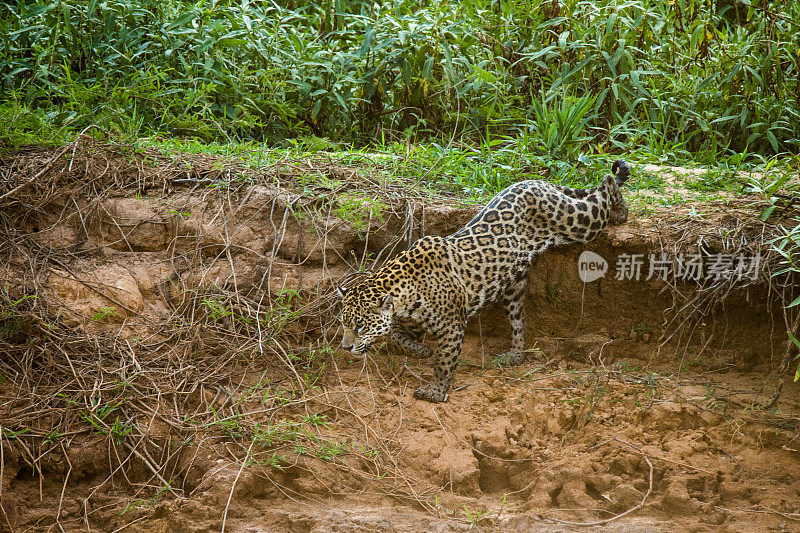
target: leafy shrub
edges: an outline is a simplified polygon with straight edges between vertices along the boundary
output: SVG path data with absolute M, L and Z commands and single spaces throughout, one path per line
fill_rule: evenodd
M 0 105 L 42 114 L 53 124 L 77 131 L 92 123 L 133 136 L 159 132 L 208 140 L 224 137 L 282 142 L 288 138 L 312 135 L 365 145 L 377 138 L 461 138 L 472 141 L 530 131 L 537 133 L 537 150 L 551 149 L 554 141 L 542 123 L 542 113 L 556 113 L 567 102 L 592 102 L 584 128 L 571 145 L 591 142 L 601 150 L 644 145 L 667 159 L 686 153 L 711 160 L 721 154 L 743 152 L 765 155 L 798 150 L 800 67 L 796 36 L 800 33 L 800 3 L 777 0 L 756 6 L 738 2 L 629 0 L 566 0 L 562 2 L 470 0 L 459 2 L 396 1 L 389 3 L 331 0 L 306 3 L 220 0 L 208 3 L 144 0 L 47 0 L 35 2 L 0 2 Z

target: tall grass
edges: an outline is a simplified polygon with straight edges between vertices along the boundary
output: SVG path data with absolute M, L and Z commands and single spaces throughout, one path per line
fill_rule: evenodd
M 766 1 L 755 7 L 740 1 L 683 0 L 515 1 L 465 0 L 460 2 L 409 0 L 378 2 L 335 0 L 313 2 L 233 0 L 199 2 L 140 0 L 48 0 L 33 2 L 0 2 L 0 104 L 5 115 L 76 130 L 93 123 L 131 135 L 165 134 L 206 139 L 250 139 L 281 143 L 288 138 L 312 135 L 364 146 L 378 139 L 459 139 L 468 142 L 527 133 L 536 135 L 537 149 L 562 151 L 562 156 L 574 157 L 576 144 L 602 151 L 643 145 L 659 155 L 691 154 L 703 160 L 741 151 L 764 156 L 786 151 L 797 152 L 800 135 L 800 49 L 800 3 L 788 0 Z M 579 133 L 559 148 L 558 143 L 568 131 L 551 132 L 547 121 L 560 116 Z M 580 118 L 565 116 L 580 110 Z

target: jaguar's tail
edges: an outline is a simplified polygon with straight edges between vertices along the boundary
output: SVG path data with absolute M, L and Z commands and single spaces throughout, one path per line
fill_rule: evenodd
M 618 186 L 623 185 L 627 181 L 630 176 L 630 169 L 627 163 L 621 159 L 617 159 L 612 165 L 611 170 L 615 177 Z

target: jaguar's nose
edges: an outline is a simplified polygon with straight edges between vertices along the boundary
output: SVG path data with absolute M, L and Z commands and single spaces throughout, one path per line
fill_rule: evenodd
M 341 343 L 342 348 L 350 350 L 354 347 L 355 341 L 355 336 L 352 330 L 348 328 L 345 328 Z

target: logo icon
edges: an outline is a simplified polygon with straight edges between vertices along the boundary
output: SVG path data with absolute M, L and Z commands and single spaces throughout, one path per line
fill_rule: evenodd
M 588 250 L 581 253 L 578 260 L 578 273 L 581 280 L 585 283 L 589 283 L 605 276 L 608 269 L 608 263 L 602 256 Z

